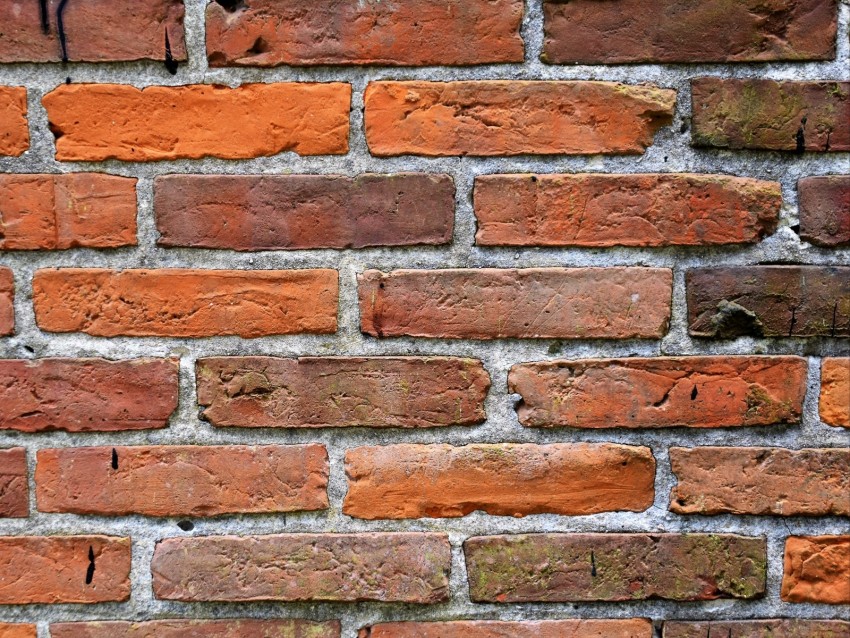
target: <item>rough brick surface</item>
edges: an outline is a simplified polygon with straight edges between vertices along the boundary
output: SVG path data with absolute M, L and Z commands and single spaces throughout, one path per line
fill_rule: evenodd
M 99 336 L 154 336 L 197 337 L 221 335 L 238 335 L 244 337 L 300 333 L 334 333 L 337 327 L 338 273 L 334 270 L 199 270 L 187 269 L 135 270 L 79 269 L 39 269 L 33 278 L 33 302 L 39 328 L 49 332 L 82 332 Z
M 133 430 L 165 427 L 178 402 L 178 359 L 148 359 L 109 361 L 101 359 L 64 359 L 0 360 L 0 430 L 10 429 L 32 432 L 63 430 L 74 432 Z
M 141 514 L 151 516 L 212 516 L 237 513 L 267 513 L 327 509 L 328 454 L 324 446 L 314 444 L 291 446 L 166 446 L 100 447 L 45 449 L 38 452 L 35 476 L 38 511 L 108 515 Z
M 54 623 L 50 625 L 51 638 L 252 638 L 340 638 L 340 625 L 338 621 L 320 622 L 298 619 L 261 620 L 243 619 L 231 620 L 165 620 L 138 622 L 114 621 L 101 621 L 62 623 Z
M 804 516 L 850 515 L 850 449 L 803 449 L 716 447 L 685 448 L 673 447 L 669 451 L 672 470 L 678 479 L 670 494 L 670 510 L 680 514 L 735 514 Z
M 364 174 L 355 178 L 330 175 L 229 176 L 171 175 L 157 178 L 155 185 L 155 206 L 160 245 L 257 250 L 328 248 L 361 248 L 375 246 L 437 245 L 451 243 L 454 224 L 454 185 L 451 176 L 409 173 L 393 175 Z
M 542 513 L 578 515 L 617 510 L 642 511 L 650 507 L 654 498 L 655 461 L 649 448 L 607 444 L 474 444 L 465 446 L 400 444 L 377 447 L 360 447 L 347 451 L 345 458 L 349 486 L 342 512 L 357 518 L 372 519 L 394 519 L 435 517 L 459 517 L 480 509 L 489 514 L 517 517 Z
M 799 422 L 806 390 L 807 362 L 799 357 L 669 357 L 552 361 L 517 364 L 508 373 L 509 390 L 523 398 L 517 409 L 519 422 L 530 427 L 631 428 L 668 427 L 690 427 L 699 428 L 768 425 Z
M 464 544 L 471 599 L 476 602 L 628 601 L 655 598 L 680 601 L 707 600 L 722 598 L 757 598 L 764 594 L 766 581 L 766 547 L 764 539 L 727 535 L 693 534 L 526 534 L 469 538 Z
M 13 334 L 15 325 L 14 296 L 15 289 L 13 273 L 12 269 L 0 267 L 0 337 Z
M 820 395 L 819 411 L 821 420 L 830 425 L 837 426 L 850 427 L 850 358 L 828 358 L 823 361 L 821 371 L 821 379 L 822 383 Z
M 142 89 L 127 85 L 99 84 L 63 85 L 46 95 L 42 101 L 48 113 L 50 128 L 56 138 L 56 159 L 63 161 L 99 161 L 109 159 L 140 161 L 212 157 L 228 159 L 242 159 L 273 155 L 290 150 L 300 155 L 343 154 L 348 152 L 349 113 L 352 87 L 344 83 L 271 83 L 242 85 L 236 88 L 206 84 L 171 87 L 153 86 Z
M 850 638 L 850 621 L 833 620 L 773 619 L 763 620 L 719 621 L 676 621 L 664 623 L 663 638 L 702 638 L 715 635 L 722 637 L 748 638 Z
M 152 563 L 153 588 L 156 598 L 185 601 L 373 601 L 419 603 L 434 603 L 448 600 L 448 578 L 451 560 L 448 536 L 434 533 L 364 533 L 360 534 L 292 534 L 272 536 L 240 537 L 227 536 L 166 539 L 157 544 Z
M 806 82 L 745 79 L 700 78 L 691 82 L 693 114 L 693 145 L 735 149 L 759 149 L 785 151 L 850 151 L 850 82 Z
M 645 619 L 607 620 L 571 620 L 524 621 L 520 622 L 500 621 L 405 622 L 396 622 L 376 624 L 360 630 L 359 638 L 566 638 L 652 638 L 652 624 Z
M 829 247 L 850 245 L 850 175 L 832 175 L 803 178 L 798 183 L 800 234 L 801 238 L 815 245 Z
M 819 336 L 850 337 L 850 267 L 783 266 L 728 266 L 690 270 L 686 275 L 689 333 L 698 337 L 732 338 L 744 335 L 758 337 L 806 337 Z
M 787 539 L 785 547 L 784 572 L 781 594 L 782 600 L 797 603 L 807 602 L 833 604 L 850 604 L 850 579 L 846 578 L 850 570 L 850 536 L 832 536 L 798 537 L 792 536 Z
M 0 250 L 66 249 L 76 247 L 109 248 L 136 244 L 136 179 L 93 173 L 74 173 L 63 175 L 0 175 Z
M 352 2 L 348 0 L 312 0 L 309 4 L 296 0 L 256 0 L 249 3 L 238 3 L 230 10 L 215 2 L 208 4 L 206 14 L 207 55 L 211 66 L 339 65 L 344 64 L 416 65 L 460 65 L 523 61 L 523 41 L 518 32 L 523 13 L 523 0 L 406 0 L 402 2 Z
M 490 383 L 489 376 L 479 360 L 439 357 L 383 357 L 361 358 L 311 357 L 295 359 L 263 357 L 225 357 L 200 359 L 197 364 L 198 401 L 202 407 L 201 417 L 218 426 L 303 428 L 359 426 L 413 428 L 478 424 L 485 420 L 484 402 Z
M 655 132 L 672 121 L 676 92 L 648 85 L 633 86 L 604 82 L 535 82 L 515 81 L 411 82 L 371 82 L 365 92 L 365 132 L 370 151 L 379 157 L 410 154 L 430 156 L 509 156 L 527 154 L 641 154 L 652 143 Z
M 0 537 L 0 604 L 61 603 L 93 603 L 128 600 L 130 593 L 131 542 L 129 538 L 102 536 L 70 536 L 16 537 Z
M 26 449 L 22 447 L 0 449 L 0 518 L 18 518 L 27 517 L 29 513 L 29 504 L 27 470 L 27 458 Z
M 27 117 L 27 92 L 24 87 L 0 86 L 0 155 L 19 156 L 29 148 L 29 133 Z
M 591 268 L 583 269 L 534 268 L 530 269 L 482 269 L 400 270 L 387 273 L 369 269 L 357 277 L 362 331 L 372 336 L 387 337 L 406 335 L 424 337 L 487 339 L 506 337 L 521 338 L 659 338 L 666 330 L 670 315 L 672 272 L 666 269 L 636 268 Z
M 35 624 L 13 623 L 0 623 L 0 638 L 37 638 L 37 627 Z
M 782 60 L 826 60 L 835 58 L 836 0 L 803 0 L 795 2 L 747 0 L 730 4 L 721 0 L 707 0 L 697 3 L 685 3 L 675 0 L 648 2 L 644 0 L 614 0 L 603 2 L 596 0 L 546 0 L 544 4 L 545 24 L 544 61 L 561 64 L 604 64 L 662 62 L 740 62 Z

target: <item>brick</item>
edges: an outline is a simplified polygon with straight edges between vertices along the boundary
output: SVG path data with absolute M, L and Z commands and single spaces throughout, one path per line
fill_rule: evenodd
M 652 623 L 645 619 L 606 620 L 584 619 L 523 621 L 471 621 L 429 622 L 391 622 L 377 624 L 362 628 L 358 634 L 359 638 L 566 638 L 652 638 Z
M 0 175 L 0 250 L 66 249 L 76 247 L 111 248 L 136 244 L 136 179 L 95 173 L 72 173 L 61 175 L 36 174 L 18 175 Z
M 801 238 L 815 245 L 833 247 L 850 245 L 850 175 L 832 175 L 804 178 L 798 181 L 800 232 Z
M 61 85 L 42 99 L 56 143 L 56 159 L 62 161 L 98 161 L 113 159 L 136 162 L 211 157 L 227 159 L 243 159 L 275 155 L 287 150 L 301 155 L 346 154 L 348 150 L 349 118 L 351 86 L 344 83 L 271 83 L 267 84 L 247 84 L 234 88 L 218 85 L 153 86 L 142 89 L 127 85 L 103 84 Z
M 41 329 L 50 332 L 81 332 L 98 336 L 148 336 L 199 337 L 234 335 L 249 338 L 270 335 L 305 333 L 328 334 L 337 329 L 338 273 L 334 270 L 200 270 L 192 269 L 134 270 L 82 269 L 38 269 L 33 278 L 33 300 L 37 323 Z
M 529 427 L 628 428 L 691 427 L 696 428 L 753 426 L 800 422 L 807 381 L 807 363 L 805 359 L 791 356 L 761 357 L 704 357 L 671 357 L 542 361 L 515 365 L 510 370 L 508 378 L 509 391 L 521 395 L 522 401 L 516 405 L 520 424 Z
M 166 539 L 157 544 L 152 562 L 153 590 L 158 599 L 186 601 L 369 601 L 423 603 L 443 602 L 449 599 L 450 544 L 447 535 L 434 533 L 363 533 L 359 534 L 293 534 L 243 537 L 227 536 Z M 274 570 L 265 569 L 270 564 L 275 566 Z
M 850 536 L 826 536 L 790 537 L 786 540 L 784 562 L 784 572 L 781 590 L 782 601 L 797 603 L 807 602 L 833 604 L 850 604 L 850 579 L 846 578 L 850 570 Z
M 491 339 L 498 338 L 659 338 L 666 332 L 671 310 L 672 273 L 669 269 L 616 267 L 608 268 L 451 269 L 439 270 L 398 270 L 388 273 L 368 269 L 357 277 L 362 332 L 376 337 L 410 336 L 444 338 Z
M 203 620 L 185 620 L 179 619 L 136 622 L 118 621 L 99 621 L 54 623 L 50 625 L 51 638 L 188 638 L 192 637 L 205 638 L 340 638 L 340 621 L 317 622 L 299 619 L 255 620 L 251 619 Z
M 0 518 L 24 518 L 29 516 L 29 505 L 26 449 L 22 447 L 0 449 Z
M 27 95 L 25 87 L 0 86 L 0 156 L 21 156 L 29 147 L 29 135 L 27 115 Z
M 13 334 L 15 326 L 14 297 L 15 287 L 12 269 L 0 267 L 0 337 Z
M 722 637 L 731 636 L 735 638 L 850 638 L 850 622 L 838 620 L 778 619 L 726 621 L 668 621 L 664 623 L 663 638 L 703 638 L 714 635 Z
M 827 358 L 822 361 L 821 376 L 821 388 L 819 410 L 821 420 L 829 425 L 836 426 L 850 427 L 850 358 Z
M 375 447 L 359 447 L 346 451 L 345 464 L 349 484 L 342 511 L 352 517 L 366 519 L 455 518 L 479 510 L 488 514 L 519 517 L 531 514 L 583 515 L 609 511 L 644 511 L 652 505 L 654 496 L 655 461 L 650 448 L 610 444 L 475 444 L 463 446 L 399 444 Z
M 479 360 L 443 357 L 305 357 L 294 359 L 263 357 L 222 357 L 199 359 L 196 365 L 198 400 L 202 408 L 201 417 L 217 426 L 298 428 L 345 427 L 416 428 L 480 424 L 486 419 L 484 404 L 491 379 Z
M 37 638 L 37 626 L 33 624 L 5 623 L 0 623 L 0 638 Z
M 766 580 L 766 543 L 764 539 L 722 534 L 526 534 L 469 538 L 463 543 L 472 601 L 505 603 L 593 601 L 622 601 L 656 599 L 690 601 L 730 598 L 753 599 L 764 595 Z
M 365 129 L 368 146 L 373 155 L 383 157 L 409 154 L 429 156 L 510 156 L 530 154 L 642 154 L 653 141 L 654 133 L 672 121 L 677 92 L 648 85 L 633 86 L 610 82 L 508 81 L 430 82 L 370 82 L 365 93 Z
M 272 513 L 327 509 L 328 454 L 323 444 L 306 445 L 224 446 L 151 446 L 42 449 L 38 451 L 35 478 L 38 509 L 43 512 L 109 515 L 186 516 L 203 517 L 227 514 Z
M 486 175 L 475 178 L 474 205 L 477 222 L 476 244 L 491 246 L 581 246 L 594 247 L 627 246 L 652 247 L 674 245 L 691 246 L 754 243 L 775 230 L 782 201 L 780 183 L 717 175 L 667 174 L 620 175 L 598 174 L 521 175 Z
M 777 266 L 754 266 L 703 268 L 690 270 L 686 275 L 689 333 L 694 336 L 726 339 L 741 336 L 766 337 L 804 337 L 821 336 L 844 337 L 850 336 L 850 267 L 781 265 Z
M 75 603 L 121 602 L 130 599 L 130 584 L 131 544 L 129 538 L 102 536 L 31 536 L 13 537 L 0 537 L 0 604 Z
M 211 67 L 244 66 L 377 64 L 393 66 L 424 65 L 464 65 L 524 61 L 524 47 L 519 32 L 523 14 L 522 0 L 407 0 L 397 3 L 366 3 L 343 0 L 313 0 L 308 6 L 298 0 L 260 0 L 225 8 L 226 3 L 209 3 L 206 13 L 207 53 Z
M 171 175 L 156 178 L 154 204 L 161 245 L 246 250 L 283 250 L 325 248 L 361 248 L 375 246 L 437 245 L 451 243 L 454 223 L 455 191 L 451 176 L 409 173 L 393 175 L 366 174 L 353 178 L 336 175 Z
M 132 360 L 110 361 L 99 359 L 64 359 L 0 360 L 0 430 L 9 429 L 31 432 L 62 430 L 74 432 L 135 430 L 167 427 L 170 415 L 176 410 L 178 402 L 178 359 L 141 358 Z
M 741 79 L 699 78 L 691 81 L 693 115 L 692 120 L 692 139 L 695 146 L 737 149 L 833 152 L 850 151 L 850 82 L 809 82 Z
M 700 447 L 686 448 L 673 447 L 669 451 L 672 470 L 678 479 L 670 494 L 670 510 L 679 514 L 700 514 L 704 515 L 727 514 L 801 516 L 850 516 L 850 449 L 811 449 L 791 450 L 779 448 Z
M 730 4 L 721 0 L 706 0 L 693 4 L 670 0 L 651 2 L 644 0 L 618 0 L 600 3 L 596 0 L 545 0 L 544 5 L 544 51 L 541 59 L 545 62 L 561 64 L 683 63 L 830 60 L 835 58 L 837 4 L 835 0 L 807 0 L 791 3 L 750 0 Z M 630 17 L 626 26 L 623 16 Z

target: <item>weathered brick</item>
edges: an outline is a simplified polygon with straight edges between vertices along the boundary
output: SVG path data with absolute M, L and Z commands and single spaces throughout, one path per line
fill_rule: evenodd
M 449 600 L 450 545 L 446 535 L 433 533 L 364 533 L 360 534 L 296 534 L 244 537 L 226 536 L 165 539 L 157 545 L 152 562 L 153 589 L 158 599 L 188 601 L 369 601 L 420 603 L 434 603 Z M 274 570 L 264 569 L 271 564 L 275 566 Z
M 112 515 L 140 514 L 150 516 L 212 516 L 241 513 L 268 513 L 327 509 L 328 454 L 323 444 L 306 445 L 224 446 L 154 446 L 39 449 L 35 474 L 37 507 L 42 512 Z
M 520 394 L 523 400 L 516 406 L 520 423 L 528 427 L 631 428 L 686 427 L 701 428 L 767 425 L 799 422 L 806 390 L 807 361 L 799 357 L 672 357 L 544 361 L 514 365 L 508 374 L 509 392 Z
M 15 326 L 14 297 L 15 290 L 13 273 L 11 269 L 0 267 L 0 337 L 13 334 Z
M 805 602 L 835 604 L 850 604 L 850 536 L 824 536 L 790 537 L 786 540 L 781 597 L 783 601 L 799 603 Z
M 451 243 L 454 223 L 455 191 L 451 176 L 409 173 L 393 175 L 366 174 L 353 178 L 336 175 L 168 175 L 156 179 L 154 204 L 161 245 L 256 250 L 331 248 L 361 248 L 373 246 L 437 245 Z
M 365 129 L 369 150 L 376 156 L 418 155 L 433 156 L 507 156 L 531 154 L 642 154 L 651 143 L 657 130 L 671 122 L 677 92 L 648 85 L 633 86 L 607 82 L 511 81 L 489 81 L 432 82 L 418 81 L 396 82 L 370 82 L 365 93 Z
M 815 245 L 830 247 L 850 245 L 850 175 L 832 175 L 802 178 L 798 183 L 800 231 L 801 238 Z
M 432 517 L 458 517 L 480 510 L 488 514 L 520 517 L 531 514 L 550 513 L 565 515 L 582 515 L 617 510 L 644 511 L 652 505 L 654 497 L 655 461 L 650 448 L 610 444 L 474 444 L 465 446 L 400 444 L 375 447 L 359 447 L 346 451 L 345 462 L 349 484 L 343 507 L 344 514 L 363 519 L 398 519 Z
M 686 601 L 726 598 L 755 598 L 764 595 L 766 580 L 766 544 L 764 539 L 718 534 L 526 534 L 468 538 L 464 544 L 471 599 L 475 602 L 515 603 L 519 602 L 620 601 L 654 599 Z
M 26 449 L 22 447 L 0 449 L 0 518 L 6 517 L 13 518 L 26 518 L 29 514 L 29 504 L 27 470 L 27 458 Z
M 716 447 L 681 448 L 673 447 L 669 451 L 672 470 L 678 479 L 670 494 L 670 510 L 680 514 L 736 514 L 802 516 L 850 515 L 850 448 L 836 449 L 804 449 Z
M 66 359 L 0 360 L 0 430 L 10 429 L 32 432 L 63 430 L 74 432 L 152 429 L 166 427 L 178 403 L 178 359 L 144 359 L 109 361 L 101 359 Z
M 821 388 L 819 410 L 821 420 L 830 425 L 837 426 L 850 427 L 850 358 L 827 358 L 822 361 L 821 378 Z
M 320 622 L 298 619 L 255 620 L 249 619 L 205 620 L 184 620 L 180 619 L 137 622 L 117 621 L 99 621 L 56 623 L 50 625 L 51 638 L 259 638 L 340 638 L 340 621 L 328 621 Z
M 733 338 L 740 336 L 775 337 L 850 336 L 850 267 L 781 265 L 777 266 L 729 266 L 693 269 L 686 273 L 687 300 L 690 334 L 698 337 Z
M 0 623 L 0 638 L 37 638 L 37 626 L 33 624 L 11 623 Z
M 0 537 L 0 604 L 63 603 L 93 603 L 128 600 L 130 593 L 131 542 L 129 538 L 102 536 L 28 536 L 14 537 Z
M 523 41 L 519 33 L 523 12 L 523 0 L 408 0 L 396 3 L 351 2 L 347 0 L 313 0 L 308 4 L 295 0 L 256 0 L 249 3 L 240 3 L 231 9 L 214 2 L 208 3 L 206 15 L 207 53 L 211 66 L 339 65 L 344 64 L 417 65 L 463 65 L 524 61 Z
M 471 621 L 427 622 L 391 622 L 377 624 L 362 628 L 358 634 L 359 638 L 567 638 L 652 638 L 652 623 L 645 619 L 604 620 L 588 619 L 569 619 L 565 620 L 524 621 Z
M 448 338 L 492 339 L 501 337 L 522 338 L 659 338 L 666 332 L 671 310 L 672 273 L 668 268 L 573 268 L 399 270 L 387 273 L 369 269 L 357 277 L 362 331 L 376 337 L 409 336 Z
M 767 3 L 754 0 L 730 3 L 719 0 L 704 0 L 698 3 L 684 3 L 677 0 L 648 1 L 644 0 L 618 0 L 602 2 L 595 0 L 545 0 L 544 5 L 544 25 L 545 35 L 543 61 L 560 64 L 582 64 L 740 62 L 783 60 L 832 60 L 835 56 L 837 5 L 835 0 L 806 0 L 790 3 L 775 0 Z M 624 24 L 623 16 L 628 16 L 628 22 Z
M 237 335 L 248 338 L 269 335 L 301 333 L 334 333 L 337 327 L 338 273 L 334 270 L 209 270 L 187 269 L 140 270 L 77 269 L 39 269 L 33 277 L 33 300 L 37 323 L 41 329 L 50 332 L 82 332 L 99 336 L 151 336 L 200 337 L 222 335 Z
M 718 621 L 668 621 L 664 623 L 663 638 L 704 638 L 716 635 L 722 638 L 730 636 L 734 638 L 850 638 L 850 622 L 838 620 L 783 619 L 766 619 L 762 620 Z
M 109 248 L 136 244 L 136 179 L 95 173 L 72 173 L 61 175 L 36 174 L 18 175 L 0 175 L 0 250 L 66 249 L 76 247 Z
M 219 85 L 153 86 L 142 89 L 127 85 L 103 84 L 61 85 L 41 99 L 48 113 L 50 128 L 56 138 L 56 159 L 66 161 L 99 161 L 110 159 L 141 161 L 212 157 L 228 159 L 246 159 L 291 151 L 300 155 L 343 154 L 348 152 L 349 117 L 351 86 L 344 83 L 272 83 L 268 84 L 247 84 L 234 88 Z
M 475 177 L 474 205 L 477 222 L 476 243 L 480 245 L 515 246 L 585 246 L 589 247 L 632 246 L 704 245 L 754 243 L 775 230 L 782 201 L 780 183 L 717 175 L 675 174 L 612 175 L 606 174 L 556 174 L 552 175 L 488 175 Z
M 808 151 L 827 152 L 850 151 L 850 82 L 809 82 L 744 79 L 699 78 L 692 81 L 692 137 L 694 145 L 735 149 L 754 149 L 803 152 Z
M 413 428 L 479 424 L 486 419 L 484 403 L 491 379 L 479 360 L 442 357 L 349 357 L 305 357 L 294 359 L 263 357 L 224 357 L 199 359 L 196 366 L 198 400 L 203 409 L 200 416 L 218 426 L 298 428 L 307 427 L 348 427 L 352 426 Z
M 29 135 L 27 115 L 27 95 L 25 87 L 0 86 L 0 156 L 19 156 L 29 149 Z

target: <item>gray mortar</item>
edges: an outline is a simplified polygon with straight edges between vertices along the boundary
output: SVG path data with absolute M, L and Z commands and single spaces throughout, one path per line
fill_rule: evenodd
M 0 535 L 98 533 L 130 536 L 133 540 L 132 594 L 130 602 L 93 605 L 0 606 L 0 621 L 38 621 L 40 638 L 48 636 L 48 622 L 91 619 L 217 618 L 222 617 L 342 619 L 344 638 L 355 638 L 359 626 L 391 620 L 606 618 L 643 617 L 662 619 L 737 619 L 779 617 L 850 618 L 850 607 L 780 602 L 783 538 L 790 534 L 835 534 L 849 531 L 847 518 L 723 516 L 677 516 L 666 510 L 673 482 L 667 452 L 668 446 L 740 445 L 789 447 L 848 446 L 850 433 L 820 423 L 817 410 L 821 356 L 848 355 L 847 339 L 780 339 L 694 340 L 687 334 L 684 273 L 695 266 L 773 262 L 850 265 L 850 249 L 821 249 L 802 242 L 790 227 L 796 223 L 798 177 L 850 172 L 850 153 L 792 155 L 777 153 L 696 149 L 689 146 L 690 132 L 680 132 L 690 115 L 689 78 L 704 76 L 748 78 L 850 80 L 850 0 L 841 0 L 836 60 L 823 63 L 674 65 L 548 66 L 538 60 L 543 41 L 541 0 L 527 0 L 522 32 L 526 43 L 526 63 L 453 68 L 339 67 L 256 69 L 208 69 L 204 52 L 204 0 L 187 0 L 186 29 L 190 61 L 172 78 L 160 63 L 0 65 L 0 84 L 28 86 L 31 149 L 20 158 L 0 158 L 0 173 L 98 171 L 138 177 L 139 244 L 137 248 L 0 253 L 0 265 L 14 268 L 16 288 L 16 336 L 0 340 L 0 356 L 7 358 L 181 356 L 180 407 L 166 430 L 107 434 L 0 432 L 0 447 L 27 446 L 31 475 L 38 448 L 92 445 L 271 443 L 323 442 L 331 453 L 330 508 L 324 512 L 194 519 L 195 531 L 182 532 L 174 519 L 41 514 L 31 502 L 30 518 L 0 520 Z M 244 161 L 202 160 L 147 163 L 57 163 L 41 97 L 68 78 L 75 82 L 108 82 L 138 85 L 304 81 L 345 81 L 354 85 L 349 155 L 303 158 L 291 153 Z M 594 79 L 653 84 L 679 90 L 675 120 L 657 134 L 653 145 L 641 157 L 373 158 L 367 150 L 362 125 L 363 91 L 368 81 L 383 79 L 496 79 Z M 151 201 L 153 177 L 168 173 L 388 173 L 402 170 L 452 174 L 458 190 L 454 244 L 441 247 L 239 253 L 221 250 L 157 248 Z M 408 521 L 360 521 L 340 514 L 346 487 L 343 459 L 347 447 L 405 442 L 484 442 L 610 441 L 651 446 L 658 463 L 655 505 L 643 513 L 610 513 L 579 517 L 536 515 L 518 519 L 475 513 L 460 519 L 424 519 Z M 613 341 L 374 339 L 360 334 L 355 276 L 366 269 L 466 267 L 609 266 L 618 265 L 660 266 L 675 270 L 671 330 L 663 340 Z M 779 231 L 756 246 L 702 248 L 512 249 L 475 247 L 471 191 L 475 175 L 500 172 L 687 172 L 732 174 L 781 181 L 784 201 Z M 194 387 L 194 359 L 214 355 L 363 355 L 419 353 L 481 358 L 494 381 L 486 403 L 488 420 L 479 427 L 418 430 L 332 429 L 302 431 L 218 429 L 198 419 Z M 537 430 L 520 427 L 506 386 L 507 370 L 515 363 L 556 358 L 650 356 L 665 354 L 801 354 L 809 357 L 808 389 L 802 425 L 726 430 Z M 461 543 L 468 536 L 541 531 L 727 532 L 768 538 L 768 592 L 764 600 L 685 603 L 658 601 L 611 603 L 497 605 L 470 603 Z M 189 339 L 112 338 L 44 334 L 36 326 L 31 305 L 31 278 L 35 269 L 55 266 L 264 269 L 329 267 L 340 271 L 339 331 L 336 335 Z M 451 602 L 429 606 L 369 603 L 343 604 L 254 603 L 186 604 L 153 599 L 149 566 L 156 541 L 173 536 L 334 531 L 439 531 L 448 533 L 453 546 Z

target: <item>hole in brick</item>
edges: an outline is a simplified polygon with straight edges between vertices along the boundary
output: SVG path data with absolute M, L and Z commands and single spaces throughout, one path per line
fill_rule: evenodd
M 113 448 L 112 451 L 111 462 L 111 466 L 113 470 L 117 470 L 118 468 L 118 457 L 117 452 L 115 448 Z
M 182 530 L 188 532 L 194 530 L 194 524 L 188 520 L 178 521 L 177 526 Z
M 247 6 L 243 0 L 215 0 L 216 3 L 223 7 L 226 11 L 230 12 L 234 12 L 238 10 L 238 9 L 247 8 Z
M 64 136 L 64 131 L 57 126 L 53 123 L 49 121 L 48 127 L 51 132 L 56 140 L 57 140 Z
M 88 586 L 92 583 L 95 570 L 95 556 L 92 545 L 90 546 L 88 555 L 89 563 L 87 570 L 85 582 Z
M 691 394 L 690 396 L 692 401 L 696 399 L 698 395 L 698 390 L 696 386 L 694 386 L 691 392 Z
M 595 555 L 593 551 L 591 551 L 591 556 L 590 554 L 591 562 L 591 576 L 595 577 L 597 574 L 597 572 L 595 560 Z
M 538 180 L 537 176 L 533 175 L 531 177 L 531 181 L 533 182 L 537 182 Z
M 259 55 L 264 53 L 269 50 L 269 44 L 261 37 L 257 37 L 250 49 L 246 52 L 250 55 Z

